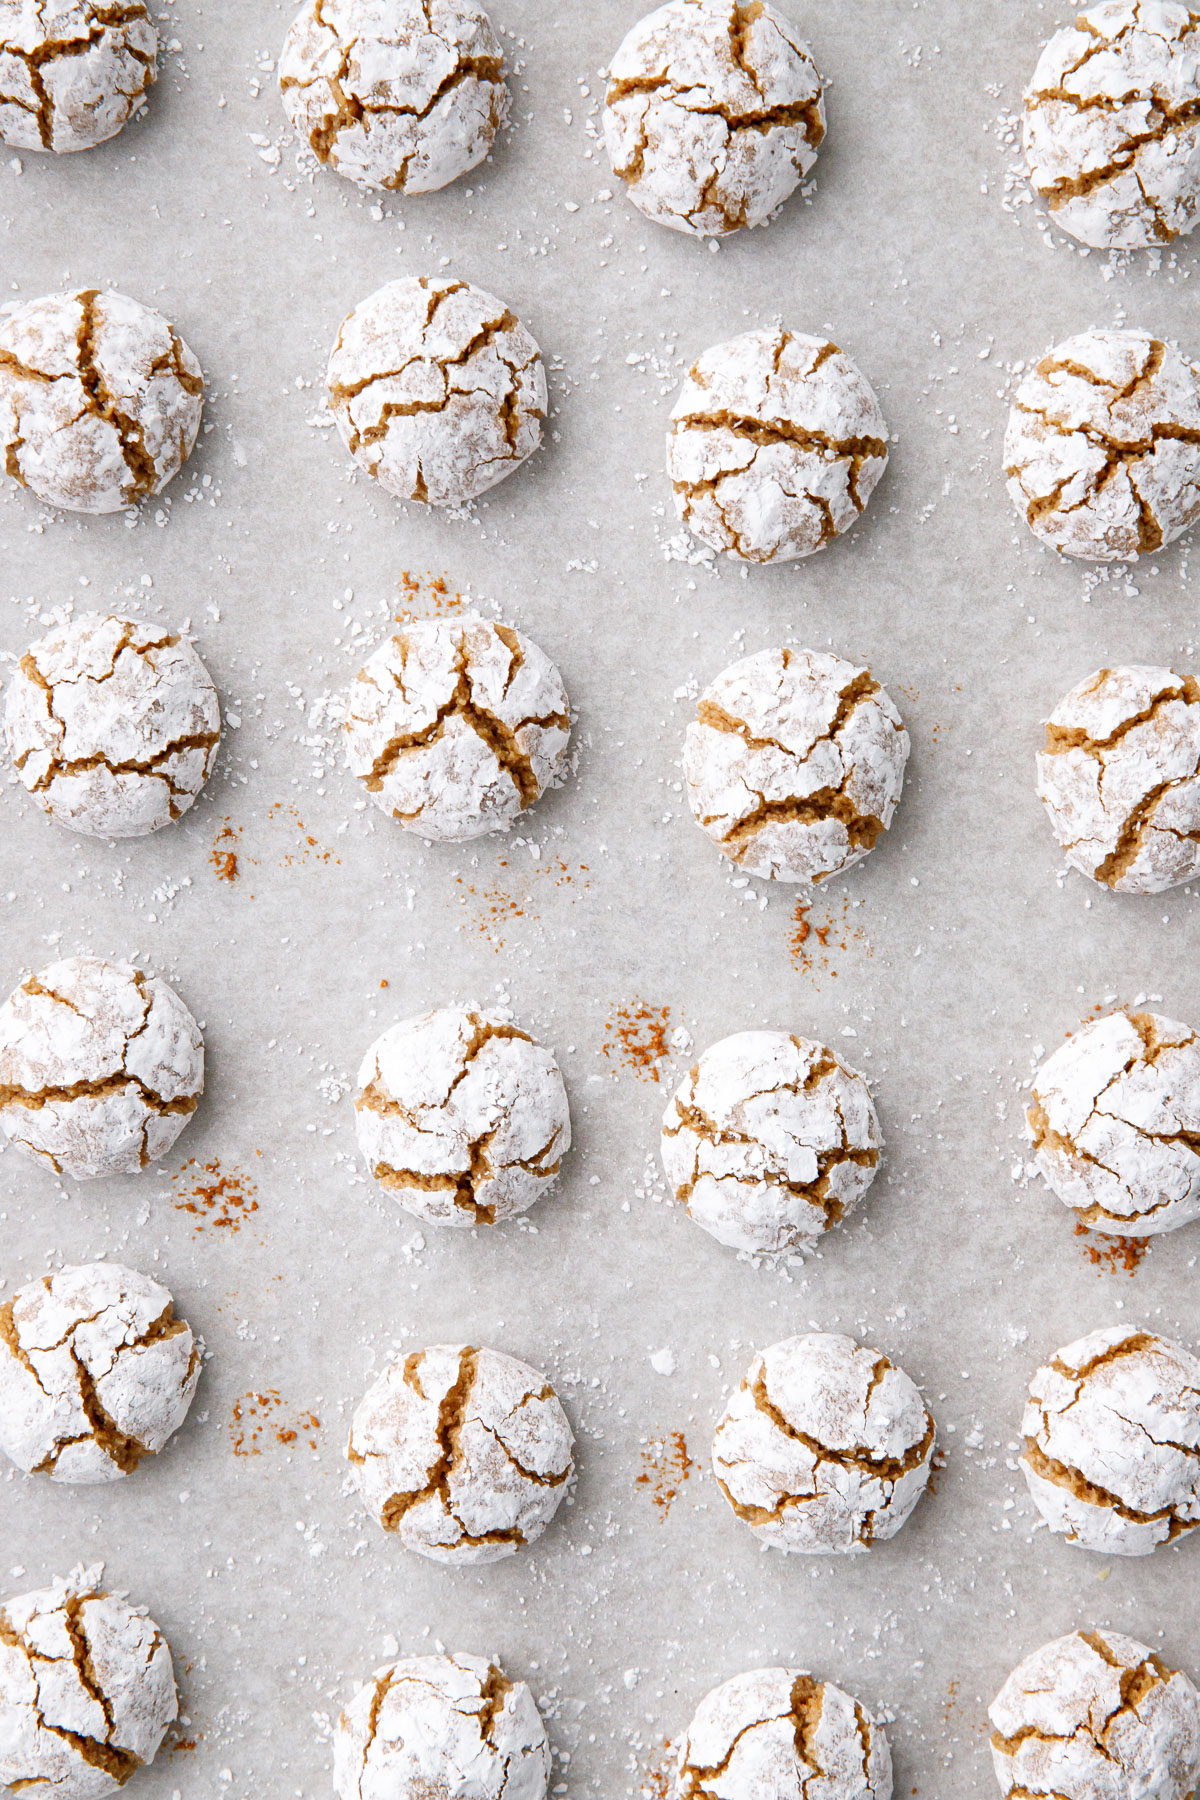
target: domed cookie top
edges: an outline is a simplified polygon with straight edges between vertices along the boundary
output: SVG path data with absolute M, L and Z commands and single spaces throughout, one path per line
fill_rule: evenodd
M 0 0 L 0 139 L 17 149 L 59 152 L 88 150 L 114 136 L 144 104 L 157 72 L 157 32 L 145 0 L 123 0 L 116 6 L 101 0 Z
M 290 26 L 279 62 L 279 83 L 289 120 L 320 160 L 365 189 L 417 193 L 440 189 L 483 161 L 509 109 L 501 48 L 486 12 L 469 0 L 308 0 Z
M 632 27 L 612 59 L 603 120 L 605 142 L 614 172 L 624 183 L 631 200 L 647 217 L 676 230 L 702 236 L 720 236 L 746 226 L 765 225 L 813 165 L 826 131 L 821 79 L 809 51 L 790 22 L 767 0 L 670 0 Z

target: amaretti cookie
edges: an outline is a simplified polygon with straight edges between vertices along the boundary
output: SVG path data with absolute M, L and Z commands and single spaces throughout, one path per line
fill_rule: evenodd
M 730 666 L 703 692 L 685 739 L 684 772 L 690 805 L 699 824 L 725 856 L 749 874 L 791 882 L 818 883 L 847 869 L 867 855 L 890 825 L 901 794 L 910 741 L 890 696 L 868 671 L 829 653 L 783 649 L 762 651 Z
M 7 474 L 50 505 L 90 514 L 112 513 L 161 492 L 191 454 L 199 430 L 203 406 L 203 377 L 193 353 L 159 312 L 121 294 L 92 288 L 48 295 L 23 304 L 0 322 L 0 437 Z
M 1135 560 L 1176 540 L 1200 514 L 1200 369 L 1171 345 L 1139 329 L 1086 331 L 1056 346 L 1021 379 L 1011 411 L 1003 451 L 1008 490 L 1016 509 L 1039 539 L 1068 556 L 1093 561 Z
M 550 1753 L 545 1728 L 529 1687 L 522 1681 L 510 1679 L 498 1665 L 482 1657 L 458 1653 L 403 1658 L 379 1669 L 355 1695 L 339 1717 L 334 1740 L 334 1787 L 340 1800 L 544 1800 L 550 1769 Z
M 889 1800 L 893 1790 L 891 1756 L 886 1734 L 873 1722 L 860 1702 L 833 1685 L 794 1668 L 770 1667 L 740 1673 L 711 1691 L 699 1704 L 678 1754 L 675 1789 L 679 1800 L 808 1800 Z
M 48 1588 L 10 1599 L 0 1607 L 0 1785 L 15 1793 L 54 1795 L 56 1800 L 105 1800 L 121 1791 L 132 1776 L 151 1763 L 179 1709 L 170 1650 L 154 1621 L 141 1609 L 100 1588 L 101 1567 L 77 1569 Z
M 1072 689 L 1051 713 L 1037 765 L 1037 789 L 1068 862 L 1089 879 L 1120 893 L 1156 894 L 1190 880 L 1200 868 L 1200 683 L 1168 668 L 1134 665 L 1100 669 Z
M 745 226 L 765 225 L 812 167 L 826 132 L 822 82 L 811 54 L 794 27 L 768 0 L 671 0 L 637 23 L 623 40 L 610 66 L 603 124 L 609 159 L 633 202 L 648 218 L 677 230 L 701 236 L 721 236 Z
M 213 682 L 191 643 L 166 628 L 111 614 L 80 614 L 34 643 L 18 663 L 5 697 L 4 730 L 9 754 L 26 790 L 57 823 L 88 836 L 122 838 L 144 836 L 180 818 L 192 805 L 212 771 L 220 741 L 220 708 Z
M 61 960 L 26 979 L 0 1008 L 0 1124 L 12 1145 L 61 1174 L 78 1179 L 137 1173 L 170 1149 L 198 1104 L 204 1081 L 204 1043 L 194 1017 L 164 979 L 127 964 L 89 956 Z
M 470 0 L 307 0 L 289 28 L 279 62 L 279 82 L 289 120 L 318 158 L 364 189 L 418 193 L 442 188 L 484 160 L 509 109 L 500 45 L 486 13 Z
M 740 1251 L 771 1255 L 808 1248 L 855 1207 L 874 1178 L 882 1142 L 868 1084 L 823 1045 L 782 1032 L 757 1030 L 738 1033 L 708 1048 L 682 1081 L 664 1113 L 661 1140 L 663 1164 L 671 1190 L 690 1216 L 719 1242 Z
M 1046 1644 L 1023 1660 L 1007 1679 L 988 1711 L 994 1728 L 990 1746 L 1002 1795 L 1017 1800 L 1033 1795 L 1072 1800 L 1190 1800 L 1200 1775 L 1200 1696 L 1186 1674 L 1171 1670 L 1154 1651 L 1121 1633 L 1104 1629 L 1076 1632 Z
M 1025 1446 L 1020 1462 L 1033 1500 L 1049 1526 L 1071 1543 L 1106 1554 L 1143 1555 L 1194 1530 L 1200 1522 L 1200 1360 L 1178 1346 L 1143 1329 L 1116 1327 L 1095 1331 L 1057 1351 L 1033 1376 L 1022 1424 Z
M 176 1318 L 171 1293 L 158 1282 L 116 1263 L 101 1262 L 61 1269 L 23 1287 L 0 1307 L 0 1448 L 21 1469 L 67 1483 L 109 1483 L 131 1474 L 143 1459 L 159 1453 L 187 1416 L 201 1371 L 201 1351 L 186 1321 Z
M 908 1519 L 928 1483 L 935 1442 L 935 1425 L 913 1381 L 884 1356 L 845 1335 L 811 1332 L 772 1345 L 756 1357 L 716 1428 L 712 1450 L 713 1472 L 732 1509 L 766 1545 L 806 1554 L 858 1552 L 895 1535 Z
M 0 0 L 0 139 L 17 149 L 63 153 L 89 149 L 115 136 L 144 105 L 157 73 L 158 34 L 145 0 L 122 0 L 118 6 L 99 0 Z
M 394 1024 L 372 1044 L 359 1070 L 355 1100 L 358 1142 L 374 1178 L 408 1210 L 429 1224 L 462 1227 L 494 1224 L 523 1212 L 552 1188 L 571 1140 L 569 1110 L 563 1078 L 553 1054 L 508 1020 L 468 1008 L 443 1008 Z
M 463 505 L 517 469 L 538 447 L 547 406 L 546 378 L 540 352 L 532 336 L 505 304 L 487 292 L 450 277 L 422 276 L 391 281 L 358 305 L 342 323 L 326 371 L 329 402 L 341 438 L 359 466 L 400 499 L 434 505 Z
M 1035 1076 L 1027 1116 L 1037 1165 L 1053 1191 L 1089 1227 L 1114 1236 L 1144 1237 L 1176 1229 L 1200 1215 L 1200 1050 L 1193 1029 L 1157 1014 L 1121 1010 L 1086 1023 L 1041 1064 Z
M 540 648 L 515 628 L 476 618 L 408 622 L 377 648 L 352 684 L 345 721 L 347 764 L 379 807 L 407 829 L 430 841 L 465 841 L 490 831 L 505 830 L 548 789 L 564 778 L 570 734 L 569 704 L 560 672 Z
M 541 1536 L 557 1510 L 573 1470 L 573 1434 L 558 1398 L 544 1375 L 503 1352 L 466 1345 L 440 1345 L 416 1352 L 384 1369 L 355 1410 L 347 1454 L 365 1505 L 385 1531 L 397 1534 L 403 1546 L 435 1561 L 460 1566 L 489 1563 L 512 1555 Z
M 672 413 L 667 446 L 667 467 L 680 519 L 703 542 L 748 564 L 780 562 L 811 555 L 847 531 L 863 513 L 888 461 L 887 426 L 874 391 L 854 363 L 837 345 L 823 338 L 779 329 L 748 331 L 703 353 L 689 372 Z
M 1106 0 L 1085 10 L 1050 39 L 1039 59 L 1025 103 L 1024 144 L 1032 185 L 1048 206 L 1056 224 L 1085 245 L 1108 249 L 1160 245 L 1192 230 L 1200 213 L 1200 13 L 1175 0 Z

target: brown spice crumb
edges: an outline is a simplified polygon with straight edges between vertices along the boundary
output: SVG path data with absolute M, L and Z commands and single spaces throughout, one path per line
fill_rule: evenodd
M 310 1449 L 316 1451 L 317 1445 L 315 1434 L 320 1428 L 320 1419 L 312 1411 L 302 1411 L 289 1422 L 281 1422 L 278 1413 L 285 1404 L 278 1390 L 269 1389 L 264 1392 L 249 1392 L 234 1403 L 230 1428 L 234 1456 L 261 1456 L 264 1442 L 269 1446 L 273 1442 L 290 1449 L 302 1438 L 306 1438 Z
M 664 1064 L 669 1057 L 668 1034 L 670 1027 L 670 1008 L 652 1007 L 637 997 L 633 1002 L 613 1008 L 605 1027 L 605 1041 L 602 1047 L 605 1057 L 622 1064 L 641 1078 L 660 1083 Z
M 502 927 L 516 919 L 538 920 L 541 915 L 536 903 L 538 887 L 548 882 L 556 889 L 572 889 L 569 897 L 573 899 L 590 886 L 588 864 L 572 868 L 557 856 L 513 868 L 505 858 L 499 858 L 497 868 L 506 872 L 496 884 L 474 884 L 457 875 L 458 904 L 472 913 L 459 928 L 472 931 L 484 940 L 499 955 L 506 947 Z
M 303 866 L 312 861 L 327 865 L 331 863 L 340 866 L 340 859 L 331 851 L 323 848 L 312 834 L 308 833 L 296 808 L 291 802 L 273 802 L 269 809 L 269 816 L 273 823 L 287 823 L 292 825 L 298 833 L 298 844 L 294 853 L 282 857 L 281 867 Z
M 852 906 L 849 896 L 842 896 L 840 903 L 835 899 L 820 902 L 812 898 L 798 898 L 794 909 L 789 947 L 793 965 L 803 973 L 814 975 L 827 972 L 834 979 L 839 972 L 830 965 L 834 952 L 848 950 L 853 943 L 862 946 L 867 957 L 875 954 L 865 931 L 851 922 Z M 827 914 L 821 923 L 815 922 L 811 914 L 819 904 Z
M 1088 1261 L 1097 1268 L 1098 1274 L 1123 1272 L 1132 1277 L 1151 1250 L 1151 1241 L 1146 1238 L 1114 1237 L 1092 1232 L 1081 1221 L 1074 1225 L 1075 1235 L 1084 1239 L 1083 1252 Z
M 665 1521 L 682 1485 L 698 1465 L 689 1455 L 684 1434 L 678 1430 L 664 1435 L 650 1438 L 642 1450 L 642 1469 L 635 1479 L 637 1486 L 647 1488 L 661 1521 Z
M 236 1233 L 248 1215 L 258 1211 L 255 1184 L 243 1173 L 236 1169 L 226 1173 L 216 1158 L 202 1165 L 190 1158 L 174 1177 L 175 1194 L 173 1201 L 175 1208 L 192 1214 L 196 1220 L 195 1229 L 197 1233 L 206 1228 L 224 1228 Z
M 414 575 L 407 570 L 402 572 L 397 587 L 401 605 L 395 616 L 397 622 L 402 623 L 421 618 L 442 617 L 459 612 L 470 603 L 469 598 L 449 589 L 445 575 L 435 576 L 429 572 L 424 575 Z
M 239 860 L 237 846 L 242 834 L 242 827 L 232 827 L 230 819 L 226 818 L 215 836 L 210 852 L 210 861 L 218 879 L 233 884 L 239 877 Z

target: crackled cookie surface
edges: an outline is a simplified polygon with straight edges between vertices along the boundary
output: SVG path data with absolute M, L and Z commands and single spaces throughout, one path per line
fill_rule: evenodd
M 603 121 L 605 141 L 614 173 L 623 180 L 631 199 L 648 218 L 681 231 L 712 237 L 767 222 L 812 167 L 826 132 L 821 80 L 810 53 L 792 24 L 766 0 L 671 0 L 632 27 L 612 60 Z
M 482 1657 L 460 1654 L 403 1658 L 378 1670 L 350 1701 L 338 1721 L 334 1743 L 334 1784 L 339 1800 L 485 1800 L 544 1800 L 551 1759 L 546 1730 L 527 1684 L 511 1680 L 498 1665 Z
M 505 1019 L 466 1008 L 444 1008 L 400 1022 L 383 1033 L 370 1048 L 359 1070 L 355 1103 L 359 1145 L 375 1179 L 408 1210 L 430 1224 L 464 1227 L 496 1223 L 523 1212 L 552 1188 L 571 1140 L 569 1109 L 561 1073 L 553 1054 Z
M 470 284 L 443 276 L 394 280 L 367 298 L 343 321 L 326 374 L 330 404 L 341 437 L 357 463 L 400 499 L 436 505 L 460 505 L 474 498 L 511 473 L 538 447 L 547 404 L 546 380 L 540 352 L 532 336 L 502 301 Z
M 671 415 L 666 462 L 678 512 L 685 525 L 706 543 L 747 563 L 767 563 L 809 556 L 849 529 L 861 515 L 888 461 L 887 427 L 874 392 L 854 363 L 833 343 L 809 335 L 776 329 L 751 331 L 706 351 L 692 367 Z
M 1116 1236 L 1144 1237 L 1176 1229 L 1200 1215 L 1200 1049 L 1192 1028 L 1153 1013 L 1118 1011 L 1083 1026 L 1039 1066 L 1027 1115 L 1038 1167 L 1055 1194 L 1091 1228 Z
M 126 964 L 88 956 L 63 960 L 26 979 L 0 1008 L 0 1124 L 13 1145 L 59 1173 L 78 1179 L 137 1172 L 169 1150 L 194 1111 L 203 1090 L 203 1040 L 193 1016 L 164 979 Z
M 1050 1527 L 1074 1544 L 1106 1554 L 1142 1555 L 1195 1529 L 1200 1522 L 1200 1360 L 1169 1341 L 1145 1331 L 1120 1327 L 1096 1331 L 1060 1349 L 1032 1378 L 1022 1426 L 1026 1447 L 1020 1461 L 1032 1498 Z
M 461 1565 L 488 1563 L 514 1554 L 541 1535 L 557 1510 L 573 1468 L 573 1435 L 559 1400 L 546 1377 L 514 1357 L 486 1348 L 455 1345 L 430 1347 L 389 1366 L 367 1392 L 354 1415 L 347 1455 L 365 1504 L 385 1530 L 397 1534 L 404 1546 L 441 1563 Z
M 570 730 L 569 702 L 558 670 L 538 646 L 512 627 L 474 618 L 450 621 L 427 620 L 406 624 L 375 651 L 352 685 L 345 724 L 348 765 L 380 808 L 416 834 L 433 841 L 461 841 L 508 827 L 565 773 Z
M 1032 183 L 1064 231 L 1096 248 L 1136 248 L 1164 243 L 1193 229 L 1200 211 L 1200 12 L 1171 0 L 1110 0 L 1081 12 L 1073 24 L 1056 33 L 1043 50 L 1026 101 L 1024 144 Z
M 822 1045 L 778 1031 L 748 1031 L 728 1037 L 707 1049 L 677 1089 L 662 1119 L 662 1155 L 668 1183 L 691 1217 L 718 1241 L 738 1250 L 769 1255 L 807 1247 L 854 1208 L 874 1178 L 882 1140 L 867 1083 Z
M 440 189 L 484 160 L 509 109 L 501 49 L 485 11 L 466 0 L 308 0 L 288 30 L 279 64 L 280 87 L 289 120 L 320 160 L 366 189 L 417 192 Z
M 1014 1669 L 988 1710 L 994 1729 L 991 1745 L 997 1779 L 1004 1796 L 1046 1796 L 1066 1800 L 1189 1800 L 1200 1777 L 1200 1697 L 1187 1675 L 1170 1670 L 1152 1650 L 1123 1634 L 1106 1629 L 1075 1633 L 1042 1646 Z
M 1096 671 L 1064 697 L 1048 720 L 1044 748 L 1037 758 L 1038 792 L 1069 863 L 1090 879 L 1122 893 L 1155 894 L 1190 880 L 1200 866 L 1200 686 L 1193 677 L 1162 667 L 1124 666 Z
M 935 1441 L 935 1426 L 913 1381 L 885 1357 L 841 1334 L 809 1333 L 774 1344 L 757 1355 L 717 1426 L 712 1449 L 713 1471 L 733 1511 L 767 1544 L 784 1550 L 808 1553 L 855 1552 L 895 1535 L 905 1523 L 927 1485 Z
M 63 1269 L 25 1286 L 0 1307 L 0 1447 L 19 1468 L 64 1482 L 95 1483 L 117 1480 L 133 1472 L 144 1457 L 156 1455 L 185 1420 L 202 1368 L 200 1350 L 187 1323 L 175 1317 L 171 1293 L 156 1281 L 117 1264 L 102 1262 Z
M 220 711 L 214 684 L 191 644 L 164 628 L 113 615 L 85 614 L 57 628 L 32 645 L 19 662 L 6 694 L 4 724 L 7 747 L 24 786 L 58 824 L 91 836 L 126 838 L 149 834 L 184 815 L 211 774 L 220 741 Z
M 890 1800 L 893 1786 L 890 1749 L 884 1732 L 873 1723 L 862 1704 L 834 1685 L 792 1668 L 768 1667 L 741 1673 L 709 1692 L 698 1707 L 679 1752 L 676 1774 L 678 1800 L 867 1800 Z
M 722 852 L 750 875 L 816 884 L 862 860 L 889 826 L 900 797 L 910 741 L 889 695 L 867 671 L 828 653 L 783 649 L 762 651 L 727 668 L 702 695 L 685 738 L 684 770 L 690 805 L 697 821 Z
M 157 72 L 157 32 L 144 0 L 121 0 L 117 6 L 98 0 L 0 0 L 0 139 L 14 148 L 58 152 L 84 151 L 114 136 L 144 104 Z
M 25 1793 L 54 1795 L 56 1800 L 104 1800 L 118 1792 L 135 1772 L 152 1762 L 178 1709 L 171 1654 L 154 1621 L 119 1597 L 100 1591 L 101 1567 L 79 1568 L 49 1588 L 7 1600 L 0 1608 L 0 1785 Z
M 1200 513 L 1200 370 L 1172 346 L 1139 330 L 1092 330 L 1067 340 L 1046 354 L 1020 382 L 1003 443 L 1005 475 L 1012 503 L 1038 537 L 1064 554 L 1090 561 L 1137 560 L 1179 537 Z
M 24 304 L 0 322 L 0 434 L 7 474 L 50 505 L 91 514 L 111 513 L 160 492 L 178 471 L 195 445 L 203 407 L 203 380 L 196 358 L 160 313 L 116 292 L 86 289 L 49 295 Z

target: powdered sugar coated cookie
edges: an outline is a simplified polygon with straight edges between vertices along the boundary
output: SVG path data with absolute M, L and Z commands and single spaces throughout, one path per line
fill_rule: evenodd
M 170 1149 L 194 1111 L 203 1090 L 203 1041 L 193 1016 L 164 979 L 123 963 L 88 956 L 65 959 L 26 979 L 0 1008 L 0 1124 L 13 1145 L 60 1173 L 78 1179 L 138 1172 Z
M 513 313 L 491 294 L 449 277 L 421 277 L 392 281 L 359 304 L 342 323 L 326 373 L 329 401 L 340 435 L 357 463 L 400 499 L 436 505 L 463 505 L 511 473 L 539 446 L 547 402 L 545 373 L 537 343 Z
M 861 1703 L 834 1685 L 795 1669 L 772 1667 L 740 1673 L 709 1692 L 696 1710 L 679 1753 L 676 1772 L 677 1800 L 706 1800 L 715 1793 L 723 1800 L 843 1800 L 890 1800 L 892 1789 L 891 1754 L 885 1733 L 872 1721 Z
M 788 20 L 766 0 L 671 0 L 633 26 L 611 62 L 603 122 L 605 142 L 615 174 L 623 180 L 630 198 L 647 217 L 677 230 L 703 236 L 721 236 L 745 226 L 765 225 L 813 166 L 826 131 L 821 79 L 810 52 Z
M 34 643 L 19 662 L 6 694 L 4 728 L 10 756 L 25 787 L 56 823 L 90 836 L 125 838 L 146 835 L 180 818 L 190 808 L 211 772 L 220 742 L 220 708 L 211 678 L 191 644 L 168 629 L 113 615 L 81 614 Z
M 564 774 L 570 733 L 569 704 L 559 671 L 539 647 L 512 627 L 472 618 L 408 622 L 377 648 L 352 685 L 345 725 L 348 764 L 379 807 L 417 835 L 433 841 L 463 841 L 492 830 L 505 830 Z
M 710 546 L 749 564 L 782 561 L 809 556 L 848 530 L 863 512 L 888 462 L 887 428 L 875 394 L 855 364 L 832 342 L 805 334 L 776 329 L 751 331 L 706 351 L 691 368 L 672 413 L 666 458 L 677 510 L 685 525 Z
M 121 0 L 120 6 L 106 5 L 103 0 L 0 0 L 0 139 L 17 149 L 64 153 L 89 149 L 115 136 L 143 106 L 157 73 L 157 31 L 144 0 Z
M 554 1390 L 544 1376 L 521 1361 L 495 1350 L 455 1344 L 421 1350 L 386 1368 L 355 1411 L 347 1455 L 364 1502 L 385 1531 L 396 1533 L 405 1547 L 434 1560 L 459 1566 L 489 1563 L 512 1555 L 541 1536 L 558 1509 L 573 1469 L 571 1430 Z
M 468 0 L 308 0 L 289 28 L 279 63 L 280 88 L 290 121 L 320 160 L 365 189 L 417 193 L 440 189 L 483 161 L 509 109 L 500 45 L 486 13 Z

